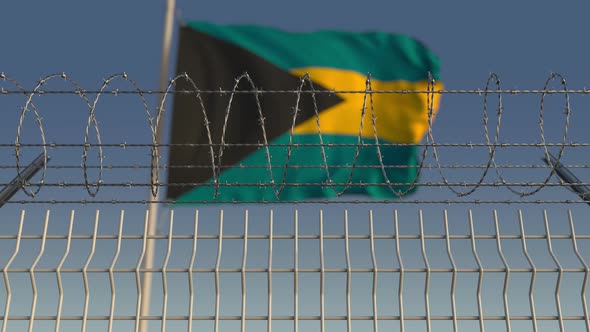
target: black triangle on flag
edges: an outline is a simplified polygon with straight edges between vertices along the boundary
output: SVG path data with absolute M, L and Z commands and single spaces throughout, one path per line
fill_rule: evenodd
M 187 27 L 181 27 L 177 67 L 177 74 L 186 73 L 195 83 L 199 90 L 230 90 L 234 87 L 236 78 L 248 72 L 258 90 L 296 90 L 300 85 L 300 78 L 276 66 L 265 59 L 246 49 Z M 208 144 L 209 140 L 200 101 L 195 94 L 177 93 L 174 98 L 170 155 L 169 163 L 167 199 L 175 199 L 193 188 L 193 185 L 181 185 L 185 183 L 205 183 L 213 176 L 209 146 L 177 146 L 173 144 Z M 230 145 L 224 148 L 221 171 L 239 163 L 244 158 L 258 149 L 257 146 L 230 146 L 233 144 L 253 144 L 264 143 L 260 120 L 259 109 L 255 95 L 249 94 L 234 94 L 225 133 L 225 143 Z M 268 142 L 291 130 L 297 95 L 293 93 L 266 93 L 258 95 L 265 123 L 265 129 Z M 209 123 L 212 141 L 215 145 L 220 143 L 228 105 L 230 101 L 230 94 L 214 94 L 206 93 L 201 95 Z M 311 94 L 302 94 L 299 103 L 299 112 L 296 125 L 316 115 L 314 101 Z M 344 101 L 336 94 L 318 93 L 315 97 L 318 113 Z M 176 91 L 193 90 L 193 87 L 187 80 L 179 79 L 176 85 Z M 237 89 L 252 90 L 250 85 L 244 80 Z M 315 91 L 327 91 L 325 87 L 313 81 Z M 218 145 L 214 147 L 215 154 L 219 150 Z

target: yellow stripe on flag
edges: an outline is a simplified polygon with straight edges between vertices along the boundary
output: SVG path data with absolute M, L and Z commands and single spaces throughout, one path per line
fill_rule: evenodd
M 404 94 L 392 93 L 373 94 L 373 107 L 376 118 L 376 129 L 378 138 L 397 143 L 419 143 L 428 128 L 428 109 L 426 93 L 410 93 Z M 339 95 L 345 101 L 321 112 L 319 117 L 321 132 L 327 134 L 337 134 L 358 136 L 359 132 L 364 97 L 364 93 L 344 93 Z M 365 90 L 366 82 L 366 76 L 357 72 L 330 68 L 312 67 L 294 69 L 290 71 L 293 75 L 302 76 L 308 73 L 312 79 L 328 89 L 335 90 L 351 90 L 360 91 Z M 403 81 L 391 81 L 387 82 L 371 79 L 372 90 L 413 90 L 426 91 L 428 82 L 424 81 L 413 82 Z M 370 99 L 367 95 L 366 108 L 361 135 L 367 138 L 374 138 L 374 131 L 372 119 Z M 294 130 L 296 134 L 318 134 L 316 118 L 314 117 L 296 126 Z M 438 110 L 440 95 L 434 93 L 433 114 Z M 442 89 L 442 84 L 437 83 L 434 90 Z

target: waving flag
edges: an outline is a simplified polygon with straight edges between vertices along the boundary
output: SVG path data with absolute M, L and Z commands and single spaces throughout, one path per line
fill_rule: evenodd
M 378 32 L 359 33 L 335 31 L 323 31 L 308 33 L 291 33 L 261 26 L 222 26 L 201 22 L 190 22 L 180 30 L 177 73 L 187 73 L 200 91 L 232 90 L 238 77 L 247 72 L 254 86 L 244 77 L 236 91 L 269 90 L 274 92 L 229 94 L 225 93 L 176 93 L 174 101 L 167 198 L 179 201 L 250 201 L 303 200 L 318 197 L 333 197 L 343 192 L 368 195 L 382 199 L 396 198 L 394 191 L 406 191 L 417 175 L 418 148 L 411 144 L 420 143 L 428 127 L 428 99 L 426 93 L 375 93 L 371 95 L 331 91 L 363 91 L 366 87 L 367 73 L 371 73 L 371 90 L 427 90 L 429 73 L 437 80 L 439 73 L 439 59 L 421 43 L 407 36 Z M 287 93 L 299 89 L 304 75 L 308 75 L 316 93 Z M 177 91 L 195 89 L 189 81 L 180 79 L 175 87 Z M 438 107 L 438 95 L 434 94 L 434 113 Z M 311 86 L 308 81 L 302 90 L 309 91 Z M 298 108 L 294 126 L 293 120 L 298 99 Z M 402 146 L 392 146 L 391 143 L 408 143 Z M 213 162 L 209 144 L 213 143 Z M 226 144 L 220 153 L 221 142 Z M 384 185 L 388 181 L 397 185 Z

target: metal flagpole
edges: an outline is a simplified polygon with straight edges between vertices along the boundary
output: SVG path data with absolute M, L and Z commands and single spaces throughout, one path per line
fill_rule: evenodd
M 166 90 L 168 83 L 170 52 L 173 32 L 176 0 L 166 0 L 166 8 L 164 21 L 163 38 L 159 83 L 159 90 L 162 91 Z M 158 203 L 156 203 L 159 199 L 161 188 L 157 188 L 156 196 L 153 194 L 150 186 L 148 197 L 152 201 L 148 206 L 149 219 L 148 220 L 148 236 L 154 236 L 157 232 L 158 210 Z M 149 311 L 151 295 L 152 281 L 153 277 L 151 272 L 144 272 L 142 280 L 141 305 L 140 318 L 149 315 Z M 149 269 L 153 268 L 155 248 L 155 239 L 148 239 L 146 245 L 146 250 L 144 259 L 144 269 Z M 162 116 L 157 123 L 156 134 L 156 140 L 157 144 L 162 144 L 163 118 Z M 140 331 L 147 332 L 148 324 L 148 320 L 140 320 Z M 162 103 L 164 95 L 160 93 L 159 97 L 158 108 Z M 158 109 L 158 116 L 162 109 Z

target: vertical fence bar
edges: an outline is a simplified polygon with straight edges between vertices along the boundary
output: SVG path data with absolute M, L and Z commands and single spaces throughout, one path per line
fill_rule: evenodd
M 267 281 L 268 291 L 268 312 L 267 331 L 272 332 L 272 285 L 273 287 L 272 280 L 272 266 L 273 234 L 273 211 L 271 208 L 270 212 L 269 223 L 269 241 L 268 264 L 268 271 L 267 275 L 268 279 Z
M 493 214 L 494 216 L 494 220 L 496 233 L 497 247 L 499 255 L 502 261 L 503 265 L 505 269 L 505 275 L 503 289 L 503 301 L 504 307 L 506 328 L 507 332 L 511 332 L 511 328 L 510 313 L 508 299 L 508 290 L 510 274 L 510 268 L 506 259 L 503 253 L 501 242 L 501 234 L 499 228 L 499 224 L 498 219 L 497 210 L 494 210 Z
M 398 293 L 399 309 L 400 317 L 400 332 L 404 332 L 405 330 L 404 314 L 403 299 L 404 273 L 405 273 L 404 266 L 400 249 L 400 243 L 398 223 L 398 211 L 394 209 L 394 226 L 396 246 L 396 253 L 400 268 L 399 280 Z
M 458 332 L 458 325 L 456 309 L 456 291 L 457 269 L 456 264 L 454 260 L 451 248 L 451 244 L 448 223 L 448 216 L 446 208 L 444 211 L 444 219 L 445 235 L 447 251 L 448 256 L 452 266 L 452 270 L 451 293 L 450 292 L 451 300 L 451 306 L 453 325 L 454 332 Z
M 2 325 L 2 332 L 6 332 L 8 323 L 9 313 L 12 297 L 12 292 L 8 272 L 11 265 L 15 258 L 18 254 L 20 249 L 21 240 L 23 227 L 25 214 L 25 210 L 21 210 L 21 214 L 18 229 L 16 239 L 15 248 L 12 254 L 5 265 L 2 270 L 3 274 L 6 291 L 6 300 L 5 304 L 4 315 Z
M 323 332 L 325 331 L 325 272 L 324 249 L 324 237 L 323 210 L 320 209 L 319 230 L 319 243 L 320 265 L 320 331 Z
M 374 211 L 370 210 L 369 217 L 370 239 L 370 245 L 373 275 L 372 301 L 373 311 L 373 326 L 374 332 L 378 332 L 378 319 L 377 296 L 377 282 L 378 270 L 376 257 L 375 253 L 374 232 L 373 216 L 373 212 Z
M 214 328 L 215 332 L 219 331 L 219 321 L 220 299 L 220 267 L 222 251 L 223 223 L 223 210 L 220 210 L 219 228 L 217 257 L 214 271 L 215 277 L 215 288 L 216 296 L 215 305 Z
M 560 295 L 560 291 L 563 274 L 563 269 L 553 250 L 551 236 L 548 219 L 547 212 L 548 211 L 544 210 L 544 215 L 545 229 L 547 237 L 547 243 L 550 255 L 552 259 L 556 265 L 558 269 L 558 276 L 556 284 L 555 293 L 555 300 L 556 308 L 558 316 L 558 320 L 561 332 L 565 331 L 564 330 L 564 325 L 561 304 Z
M 33 298 L 31 308 L 31 313 L 28 330 L 30 332 L 32 332 L 34 327 L 35 315 L 37 300 L 38 295 L 37 288 L 35 277 L 35 270 L 37 265 L 44 253 L 47 235 L 48 227 L 50 212 L 51 211 L 47 210 L 45 220 L 41 242 L 41 245 L 39 253 L 32 265 L 30 271 L 30 277 L 33 295 Z
M 245 210 L 244 225 L 244 234 L 243 251 L 241 269 L 241 289 L 242 293 L 241 304 L 241 332 L 245 332 L 246 314 L 246 293 L 247 289 L 246 280 L 247 256 L 248 246 L 248 210 Z
M 532 269 L 531 281 L 529 291 L 529 298 L 533 328 L 533 332 L 538 332 L 538 328 L 536 312 L 534 298 L 534 289 L 536 277 L 537 270 L 535 265 L 533 261 L 528 252 L 526 241 L 524 225 L 522 212 L 519 208 L 518 213 L 521 233 L 522 245 L 523 251 L 528 262 Z
M 112 327 L 113 325 L 114 313 L 116 302 L 116 289 L 114 277 L 114 269 L 117 262 L 120 254 L 122 235 L 124 219 L 124 210 L 121 210 L 119 227 L 117 239 L 117 244 L 116 251 L 111 264 L 108 270 L 109 275 L 109 279 L 111 291 L 111 299 L 109 316 L 108 321 L 108 331 L 111 332 L 113 331 Z
M 425 246 L 424 233 L 423 220 L 423 216 L 421 208 L 419 211 L 419 221 L 420 235 L 421 249 L 424 263 L 426 268 L 425 287 L 424 298 L 425 296 L 425 309 L 427 329 L 428 332 L 432 331 L 431 322 L 430 306 L 429 295 L 431 273 L 431 269 L 429 263 Z
M 590 272 L 590 267 L 583 258 L 578 249 L 577 241 L 576 236 L 572 213 L 571 210 L 568 210 L 568 215 L 571 233 L 572 239 L 572 243 L 575 254 L 578 259 L 584 267 L 585 272 L 584 276 L 583 285 L 581 291 L 581 298 L 584 314 L 584 318 L 587 330 L 590 331 L 590 320 L 587 303 L 586 294 Z
M 351 296 L 351 286 L 352 272 L 351 274 L 352 269 L 350 260 L 349 239 L 348 210 L 345 210 L 344 220 L 345 248 L 346 270 L 346 276 L 347 274 L 346 283 L 346 309 L 347 313 L 346 317 L 347 323 L 347 331 L 350 332 L 352 331 Z
M 194 305 L 194 289 L 193 282 L 194 266 L 197 250 L 198 229 L 199 217 L 199 212 L 198 208 L 195 212 L 195 216 L 193 236 L 193 244 L 192 253 L 189 264 L 188 276 L 189 288 L 189 299 L 188 322 L 188 332 L 192 332 L 193 317 Z
M 299 287 L 299 270 L 298 257 L 299 253 L 298 238 L 298 210 L 295 210 L 294 217 L 294 331 L 297 332 L 299 331 L 299 295 L 298 291 Z
M 82 271 L 83 279 L 85 294 L 83 314 L 82 321 L 82 332 L 85 332 L 87 327 L 88 312 L 89 308 L 90 291 L 88 277 L 88 268 L 91 261 L 93 257 L 95 252 L 98 229 L 99 217 L 100 213 L 98 209 L 95 215 L 95 219 L 93 231 L 92 236 L 92 240 L 90 252 Z
M 60 328 L 61 318 L 62 313 L 64 292 L 63 288 L 61 272 L 64 263 L 69 253 L 71 241 L 73 225 L 75 212 L 72 210 L 68 229 L 68 233 L 66 243 L 66 248 L 64 254 L 59 263 L 56 269 L 56 274 L 58 289 L 58 305 L 56 318 L 55 331 L 59 332 Z
M 149 210 L 146 210 L 143 235 L 142 240 L 142 246 L 141 253 L 135 268 L 136 289 L 137 293 L 136 313 L 135 324 L 135 332 L 139 332 L 141 317 L 142 291 L 141 277 L 140 270 L 141 269 L 146 251 L 147 237 L 148 232 L 149 216 Z
M 162 272 L 163 293 L 162 316 L 161 331 L 165 332 L 166 330 L 167 308 L 168 304 L 168 293 L 167 274 L 167 270 L 172 248 L 173 222 L 174 224 L 174 210 L 170 210 L 170 215 L 168 241 L 167 252 L 163 263 Z
M 483 332 L 485 331 L 484 314 L 481 294 L 483 282 L 483 267 L 481 261 L 477 252 L 476 242 L 473 221 L 472 209 L 469 209 L 469 222 L 472 252 L 476 261 L 478 268 L 478 276 L 477 299 L 480 331 Z

